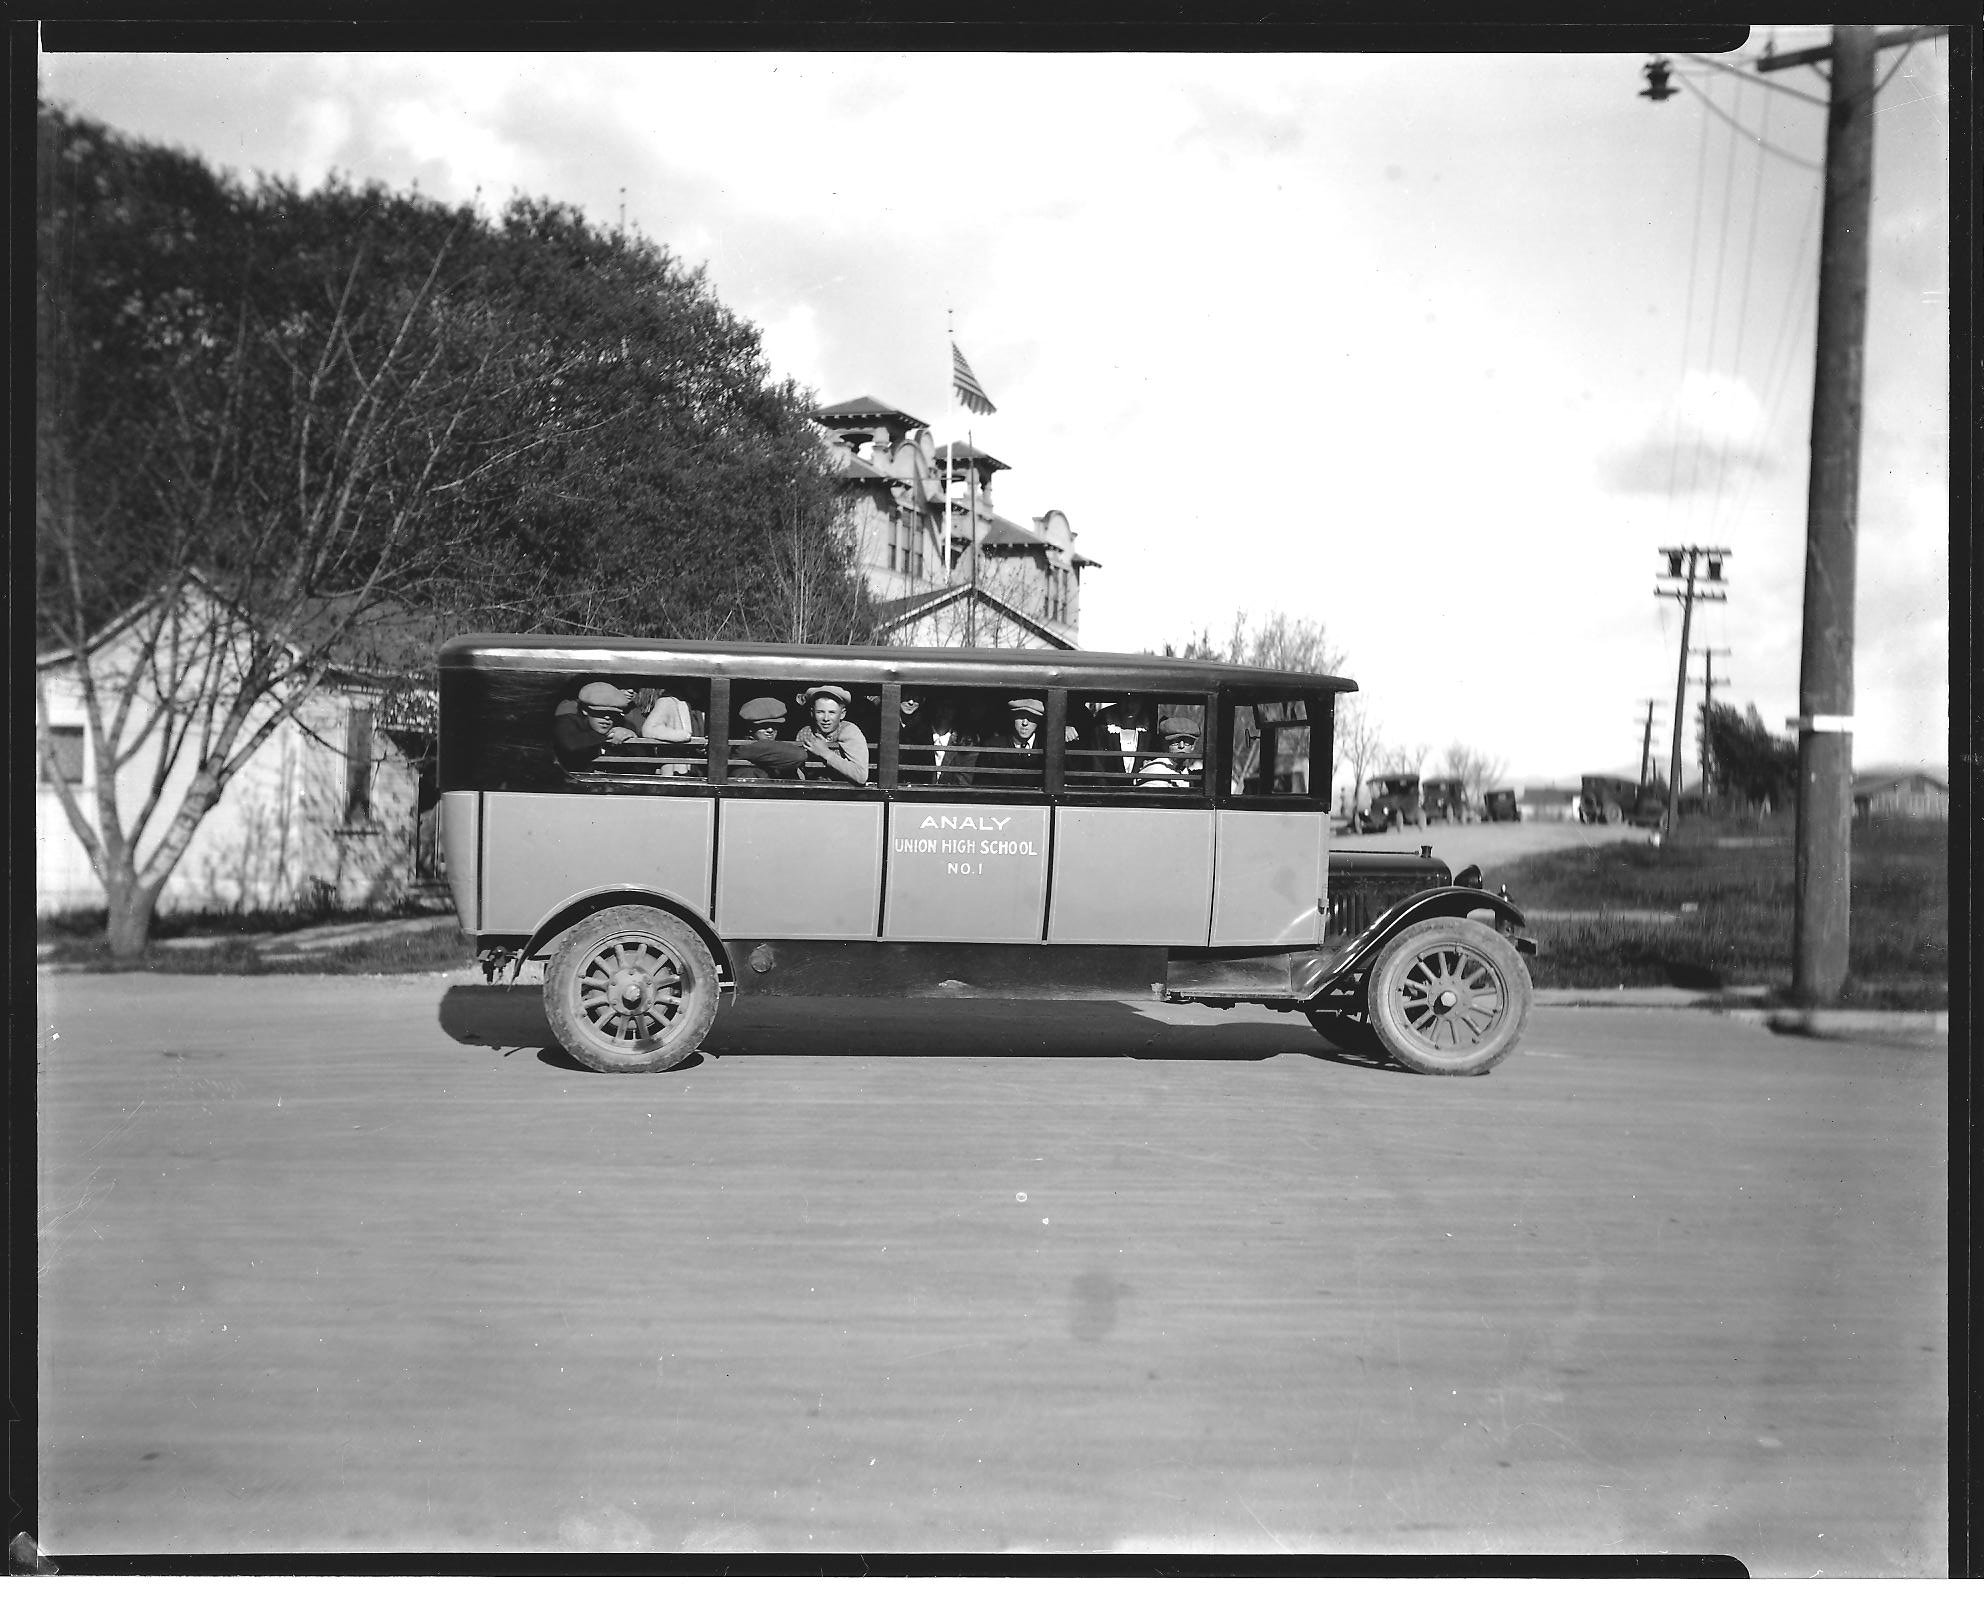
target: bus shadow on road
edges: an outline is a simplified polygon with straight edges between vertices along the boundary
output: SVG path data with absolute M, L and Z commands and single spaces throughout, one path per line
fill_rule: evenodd
M 741 1007 L 726 1004 L 689 1068 L 710 1057 L 747 1056 L 1105 1058 L 1172 1061 L 1259 1061 L 1281 1056 L 1301 1056 L 1379 1071 L 1397 1071 L 1391 1064 L 1338 1050 L 1318 1036 L 1304 1017 L 1177 1007 L 1177 1019 L 1151 1016 L 1145 1008 L 1113 1000 L 935 999 L 812 999 L 754 999 Z M 541 985 L 496 986 L 456 985 L 444 993 L 439 1012 L 440 1026 L 456 1042 L 508 1050 L 535 1049 L 551 1064 L 570 1067 L 544 1016 Z

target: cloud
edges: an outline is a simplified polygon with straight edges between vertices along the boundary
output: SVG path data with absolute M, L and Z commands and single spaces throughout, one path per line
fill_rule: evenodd
M 1666 497 L 1725 494 L 1753 478 L 1774 478 L 1784 468 L 1783 458 L 1771 449 L 1766 434 L 1768 414 L 1747 382 L 1735 375 L 1690 371 L 1670 405 L 1633 440 L 1599 456 L 1598 475 L 1601 486 L 1618 493 Z

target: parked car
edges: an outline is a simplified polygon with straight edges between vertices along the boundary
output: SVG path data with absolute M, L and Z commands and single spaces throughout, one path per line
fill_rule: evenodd
M 1484 820 L 1492 822 L 1521 822 L 1522 814 L 1513 790 L 1489 791 L 1484 797 L 1483 804 Z
M 1667 797 L 1667 785 L 1657 780 L 1645 783 L 1610 775 L 1585 775 L 1580 778 L 1579 819 L 1583 823 L 1629 824 L 1646 827 L 1657 826 L 1664 814 Z
M 1479 820 L 1482 814 L 1480 805 L 1464 780 L 1456 778 L 1426 780 L 1422 786 L 1423 808 L 1428 821 L 1469 823 Z
M 1373 776 L 1365 781 L 1364 802 L 1356 811 L 1354 821 L 1356 830 L 1365 834 L 1390 831 L 1410 825 L 1422 828 L 1426 827 L 1426 816 L 1420 793 L 1420 779 L 1413 773 L 1390 773 Z

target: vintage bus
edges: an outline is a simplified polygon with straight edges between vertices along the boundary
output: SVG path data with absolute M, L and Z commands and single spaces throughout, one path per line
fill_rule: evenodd
M 1330 856 L 1334 701 L 1353 681 L 1186 659 L 1070 652 L 728 644 L 528 635 L 458 637 L 441 650 L 439 764 L 445 868 L 460 916 L 492 981 L 542 961 L 544 1006 L 555 1037 L 578 1063 L 603 1073 L 668 1070 L 695 1053 L 725 995 L 1120 997 L 1302 1011 L 1331 1043 L 1442 1076 L 1484 1073 L 1516 1046 L 1531 1001 L 1522 913 L 1470 868 L 1456 877 L 1430 853 Z

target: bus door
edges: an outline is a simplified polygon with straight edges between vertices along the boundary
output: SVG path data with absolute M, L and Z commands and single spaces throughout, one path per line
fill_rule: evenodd
M 1201 700 L 1159 701 L 1155 696 L 1078 690 L 1068 692 L 1064 746 L 1065 775 L 1057 811 L 1047 937 L 1052 943 L 1204 946 L 1208 942 L 1215 858 L 1214 818 L 1202 745 L 1207 706 Z
M 722 938 L 873 939 L 876 933 L 881 892 L 885 806 L 876 775 L 878 685 L 732 681 L 729 686 L 730 730 L 723 785 L 717 802 L 715 923 Z M 847 772 L 830 767 L 798 741 L 822 698 L 813 689 L 840 689 L 848 697 L 840 718 L 858 731 L 866 769 L 858 784 Z
M 1222 706 L 1230 764 L 1229 799 L 1218 813 L 1216 889 L 1213 897 L 1211 942 L 1216 945 L 1254 944 L 1313 945 L 1322 939 L 1320 903 L 1326 893 L 1332 748 L 1332 700 L 1259 703 L 1226 697 Z
M 897 764 L 889 807 L 885 903 L 880 932 L 884 940 L 991 943 L 1038 943 L 1043 936 L 1054 819 L 1045 795 L 1048 776 L 1047 699 L 1039 690 L 939 689 L 907 684 L 900 689 Z

